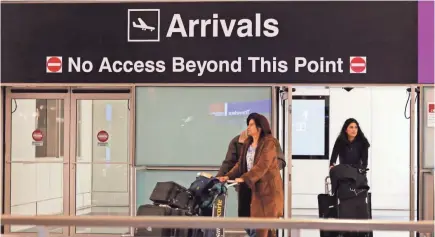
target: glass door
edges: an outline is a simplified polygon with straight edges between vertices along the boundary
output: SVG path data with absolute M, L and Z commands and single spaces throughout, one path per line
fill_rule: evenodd
M 71 148 L 71 165 L 70 190 L 72 201 L 70 205 L 72 211 L 71 215 L 96 215 L 119 216 L 128 216 L 132 215 L 130 206 L 131 200 L 131 155 L 132 114 L 130 105 L 131 97 L 130 90 L 114 91 L 106 91 L 79 89 L 73 89 L 71 96 L 72 112 L 71 131 L 72 135 Z M 92 234 L 101 235 L 114 234 L 118 235 L 129 233 L 129 227 L 81 227 L 71 228 L 72 235 L 87 235 Z
M 68 89 L 30 89 L 8 88 L 6 92 L 5 155 L 5 214 L 18 215 L 69 215 L 69 198 L 68 187 L 65 183 L 69 176 L 68 172 L 69 164 L 69 132 L 68 128 L 69 120 L 69 98 Z M 36 233 L 38 229 L 34 226 L 15 226 L 5 226 L 5 233 Z M 68 234 L 68 229 L 60 227 L 49 227 L 48 230 L 51 235 L 63 235 Z
M 287 164 L 282 173 L 284 188 L 284 218 L 292 218 L 292 168 L 291 143 L 292 145 L 291 136 L 292 126 L 290 126 L 292 119 L 292 94 L 291 85 L 283 86 L 278 88 L 276 92 L 278 98 L 277 107 L 278 116 L 277 121 L 279 130 L 277 136 L 279 140 L 283 150 Z M 291 233 L 286 229 L 278 231 L 279 236 L 285 236 L 283 237 L 292 236 L 298 236 L 295 231 L 290 231 Z
M 434 158 L 435 154 L 433 149 L 435 128 L 433 119 L 434 109 L 434 95 L 435 93 L 434 86 L 429 86 L 425 85 L 420 87 L 420 107 L 421 108 L 420 115 L 420 130 L 419 165 L 419 194 L 418 198 L 419 206 L 419 220 L 435 220 L 435 212 L 434 205 L 435 201 L 434 194 L 434 181 L 435 169 Z M 420 237 L 435 237 L 435 233 L 420 233 Z

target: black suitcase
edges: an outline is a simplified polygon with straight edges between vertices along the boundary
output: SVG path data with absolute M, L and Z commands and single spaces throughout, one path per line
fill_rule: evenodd
M 182 229 L 160 228 L 146 227 L 136 228 L 135 231 L 134 236 L 141 237 L 189 237 L 189 229 Z M 178 209 L 165 206 L 148 204 L 146 205 L 141 205 L 138 209 L 137 216 L 187 216 L 190 214 L 185 210 Z
M 141 205 L 138 209 L 137 214 L 137 216 L 169 216 L 178 215 L 178 212 L 175 212 L 173 208 L 162 206 L 160 206 L 149 204 L 145 205 Z M 143 237 L 155 237 L 159 236 L 164 237 L 169 237 L 173 236 L 173 234 L 174 230 L 169 228 L 163 228 L 143 227 L 139 227 L 141 228 L 136 228 L 135 231 L 134 236 Z
M 191 229 L 174 229 L 173 232 L 173 236 L 176 237 L 187 237 L 191 236 Z M 191 213 L 189 211 L 178 209 L 174 209 L 176 215 L 181 216 L 191 216 Z
M 331 195 L 331 193 L 329 187 L 329 177 L 325 177 L 325 193 L 321 194 L 318 195 L 318 204 L 319 218 L 325 218 L 323 219 L 332 218 L 337 218 L 338 201 L 336 197 Z M 320 230 L 320 236 L 323 237 L 339 237 L 340 232 L 334 231 L 328 231 Z
M 341 219 L 372 219 L 371 202 L 371 193 L 365 191 L 354 197 L 342 200 L 339 200 L 337 216 Z M 373 231 L 367 232 L 343 232 L 341 233 L 343 237 L 373 237 Z
M 195 199 L 189 190 L 182 186 L 174 182 L 157 182 L 157 183 L 149 199 L 156 204 L 168 205 L 172 207 L 187 210 L 191 213 L 195 213 Z

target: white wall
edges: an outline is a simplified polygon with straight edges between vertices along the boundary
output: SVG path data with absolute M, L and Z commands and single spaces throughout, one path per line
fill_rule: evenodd
M 326 89 L 321 87 L 295 87 L 296 91 L 292 95 L 330 95 L 330 134 L 329 139 L 330 155 L 336 138 L 345 120 L 352 117 L 358 120 L 361 127 L 371 144 L 369 152 L 369 179 L 372 195 L 372 206 L 374 218 L 407 220 L 409 212 L 409 178 L 410 136 L 409 119 L 405 119 L 404 114 L 405 105 L 408 95 L 405 87 L 378 87 L 356 88 L 349 92 L 339 88 Z M 328 174 L 329 160 L 294 160 L 292 181 L 293 187 L 293 216 L 318 217 L 317 204 L 317 195 L 324 192 L 324 179 Z M 382 233 L 376 233 L 377 237 Z
M 372 115 L 371 122 L 372 128 L 371 141 L 372 145 L 371 150 L 371 184 L 373 197 L 372 204 L 374 209 L 403 210 L 409 210 L 410 154 L 410 120 L 404 117 L 405 104 L 407 97 L 407 93 L 404 87 L 386 88 L 372 88 Z

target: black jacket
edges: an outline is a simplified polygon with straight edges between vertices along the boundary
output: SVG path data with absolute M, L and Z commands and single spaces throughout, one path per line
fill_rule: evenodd
M 236 164 L 239 158 L 243 143 L 239 141 L 240 135 L 237 135 L 230 141 L 225 159 L 222 163 L 222 164 L 216 176 L 219 177 L 219 176 L 223 176 L 231 170 Z
M 339 157 L 340 164 L 344 164 L 357 165 L 367 169 L 368 161 L 368 150 L 370 145 L 366 141 L 358 140 L 351 142 L 347 140 L 344 141 L 340 138 L 336 140 L 333 148 L 331 156 L 330 165 L 331 166 L 335 164 L 337 160 L 337 157 Z
M 364 172 L 360 169 L 355 167 L 351 165 L 340 164 L 330 169 L 331 190 L 333 195 L 335 195 L 341 199 L 346 199 L 352 197 L 357 196 L 361 193 L 370 189 L 367 178 Z

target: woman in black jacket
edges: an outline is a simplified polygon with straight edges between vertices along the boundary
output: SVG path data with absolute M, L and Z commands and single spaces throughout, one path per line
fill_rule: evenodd
M 370 146 L 369 142 L 362 131 L 357 120 L 353 118 L 348 118 L 345 122 L 338 137 L 337 138 L 334 145 L 330 161 L 330 169 L 335 165 L 338 155 L 339 157 L 340 164 L 346 164 L 353 165 L 364 168 L 367 168 L 368 162 L 368 150 Z

